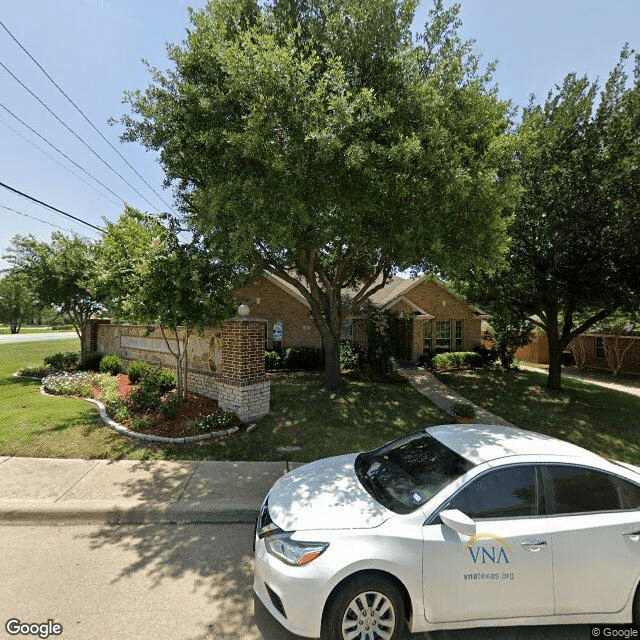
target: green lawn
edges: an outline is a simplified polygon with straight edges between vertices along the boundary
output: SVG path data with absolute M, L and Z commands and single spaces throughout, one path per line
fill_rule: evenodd
M 468 371 L 437 375 L 443 382 L 470 400 L 494 413 L 507 419 L 520 427 L 548 434 L 577 444 L 606 457 L 640 465 L 640 397 L 608 389 L 584 382 L 563 377 L 561 392 L 551 392 L 545 387 L 547 372 L 516 371 L 510 374 L 499 371 Z
M 402 434 L 447 421 L 447 416 L 414 390 L 408 383 L 382 384 L 348 380 L 346 395 L 331 397 L 323 391 L 321 374 L 304 372 L 272 375 L 271 414 L 259 422 L 256 431 L 235 436 L 222 443 L 193 446 L 149 447 L 122 437 L 99 423 L 96 410 L 80 399 L 41 396 L 36 381 L 11 378 L 11 374 L 24 365 L 38 363 L 48 354 L 78 349 L 78 340 L 52 342 L 20 343 L 0 346 L 0 455 L 44 457 L 210 459 L 235 460 L 280 460 L 308 461 L 323 457 L 372 448 Z M 297 446 L 301 450 L 284 453 L 276 451 L 280 446 Z

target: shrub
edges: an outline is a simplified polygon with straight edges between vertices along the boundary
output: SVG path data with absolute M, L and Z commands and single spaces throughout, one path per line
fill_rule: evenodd
M 54 370 L 61 371 L 71 369 L 77 366 L 79 358 L 79 353 L 75 352 L 61 352 L 45 357 L 43 360 L 45 365 L 49 366 Z
M 449 352 L 435 355 L 433 359 L 433 367 L 438 371 L 442 371 L 452 369 L 459 369 L 479 367 L 483 366 L 482 356 L 474 352 Z
M 182 405 L 182 399 L 179 395 L 175 394 L 171 394 L 168 398 L 164 400 L 158 409 L 158 412 L 166 419 L 173 419 L 176 415 L 180 409 Z
M 113 419 L 118 422 L 122 422 L 126 420 L 129 416 L 129 411 L 126 405 L 122 399 L 117 396 L 107 403 L 107 412 L 109 416 Z
M 324 366 L 324 350 L 311 347 L 289 347 L 283 351 L 282 356 L 283 367 L 287 369 L 313 370 L 322 369 Z
M 100 352 L 95 352 L 88 354 L 83 364 L 79 367 L 81 370 L 98 372 L 100 369 L 100 363 L 104 355 Z
M 429 350 L 422 354 L 418 358 L 418 364 L 423 367 L 427 369 L 433 369 L 433 361 L 435 354 L 433 351 Z
M 151 376 L 158 387 L 163 393 L 175 388 L 177 384 L 176 374 L 168 369 L 160 369 L 153 372 Z M 149 378 L 149 377 L 143 378 L 143 385 Z
M 483 366 L 488 367 L 492 367 L 496 362 L 498 358 L 498 353 L 495 347 L 488 348 L 482 345 L 477 345 L 473 347 L 473 351 L 479 354 L 482 359 Z
M 278 369 L 282 367 L 282 359 L 280 355 L 277 351 L 265 351 L 265 370 L 270 371 Z
M 150 386 L 141 384 L 138 388 L 132 391 L 128 396 L 128 400 L 140 409 L 144 411 L 148 411 L 157 407 L 158 407 L 161 401 L 162 392 L 155 386 Z
M 112 354 L 103 356 L 100 362 L 99 367 L 100 372 L 104 373 L 108 373 L 114 376 L 120 374 L 123 368 L 123 363 L 122 358 L 116 354 Z
M 152 423 L 150 419 L 146 418 L 135 418 L 130 421 L 130 425 L 131 429 L 135 431 L 138 430 L 142 430 L 146 429 L 150 427 Z
M 469 419 L 473 419 L 476 415 L 476 411 L 474 406 L 470 403 L 457 401 L 453 403 L 450 412 L 452 415 L 460 417 Z
M 189 421 L 188 427 L 195 431 L 208 432 L 227 428 L 236 416 L 233 412 L 219 411 L 215 413 L 195 420 Z
M 343 369 L 360 369 L 364 361 L 364 352 L 361 346 L 350 341 L 343 341 L 340 345 L 340 367 Z
M 17 373 L 22 376 L 33 377 L 41 379 L 52 373 L 53 371 L 52 367 L 48 365 L 40 364 L 36 364 L 32 365 L 28 365 L 22 368 Z
M 152 371 L 151 366 L 147 363 L 141 360 L 137 360 L 129 364 L 127 371 L 129 382 L 132 384 L 136 384 L 140 382 L 143 377 L 150 375 Z

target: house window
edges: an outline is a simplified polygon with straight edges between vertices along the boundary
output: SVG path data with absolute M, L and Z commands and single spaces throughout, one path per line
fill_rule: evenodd
M 353 341 L 353 321 L 354 320 L 350 319 L 342 323 L 341 328 L 341 340 L 348 341 Z
M 601 360 L 605 360 L 605 354 L 604 341 L 602 337 L 595 337 L 595 358 Z
M 457 351 L 463 351 L 464 335 L 464 327 L 463 320 L 455 320 L 455 347 Z
M 278 351 L 282 350 L 283 329 L 283 325 L 282 320 L 274 320 L 273 326 L 273 330 L 272 339 L 273 349 Z
M 436 352 L 451 351 L 451 321 L 447 320 L 435 320 L 435 348 Z
M 432 321 L 428 320 L 423 323 L 423 353 L 429 353 L 432 349 L 432 343 L 431 322 Z

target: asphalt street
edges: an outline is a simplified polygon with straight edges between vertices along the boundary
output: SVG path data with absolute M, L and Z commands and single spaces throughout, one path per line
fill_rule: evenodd
M 66 340 L 78 337 L 76 331 L 56 331 L 54 332 L 30 333 L 6 334 L 0 335 L 0 344 L 5 344 L 23 342 L 48 341 Z
M 4 628 L 11 618 L 30 623 L 44 623 L 50 620 L 63 626 L 60 639 L 97 640 L 119 640 L 123 638 L 150 638 L 164 640 L 298 640 L 276 622 L 253 595 L 252 525 L 168 525 L 0 526 L 0 637 L 11 637 Z M 531 628 L 481 629 L 423 634 L 404 634 L 401 640 L 587 640 L 590 628 L 583 626 Z

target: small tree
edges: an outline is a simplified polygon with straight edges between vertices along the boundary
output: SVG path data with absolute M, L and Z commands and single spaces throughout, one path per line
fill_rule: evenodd
M 36 311 L 36 304 L 35 297 L 27 280 L 24 274 L 18 271 L 14 270 L 8 272 L 0 281 L 0 321 L 9 324 L 11 334 L 18 334 L 22 324 L 26 321 L 32 320 Z
M 600 333 L 602 336 L 605 358 L 613 376 L 617 376 L 622 367 L 625 356 L 633 344 L 632 336 L 635 334 L 640 325 L 640 313 L 636 311 L 631 313 L 618 312 L 614 314 L 594 327 L 594 332 Z
M 502 307 L 495 309 L 490 318 L 490 323 L 493 330 L 493 339 L 495 343 L 496 350 L 502 366 L 507 371 L 511 369 L 517 351 L 531 342 L 533 329 L 535 328 L 535 324 L 530 320 L 522 317 Z
M 89 289 L 89 283 L 94 276 L 95 262 L 95 243 L 83 240 L 79 237 L 69 237 L 60 232 L 53 232 L 51 243 L 37 241 L 32 235 L 24 237 L 17 235 L 11 241 L 12 246 L 4 257 L 13 265 L 15 271 L 23 275 L 31 285 L 38 306 L 43 307 L 54 306 L 64 315 L 69 317 L 81 342 L 81 359 L 83 363 L 87 353 L 83 336 L 91 316 L 101 309 L 101 305 Z
M 158 325 L 168 350 L 176 360 L 177 391 L 181 398 L 185 399 L 188 391 L 187 374 L 189 338 L 206 326 L 216 326 L 233 314 L 232 283 L 232 272 L 214 259 L 206 246 L 197 237 L 187 244 L 180 244 L 176 227 L 172 223 L 165 227 L 157 220 L 129 207 L 123 213 L 116 224 L 108 224 L 98 255 L 98 268 L 97 285 L 108 308 L 117 319 L 148 324 L 149 334 Z M 116 255 L 119 261 L 117 266 L 110 268 Z

